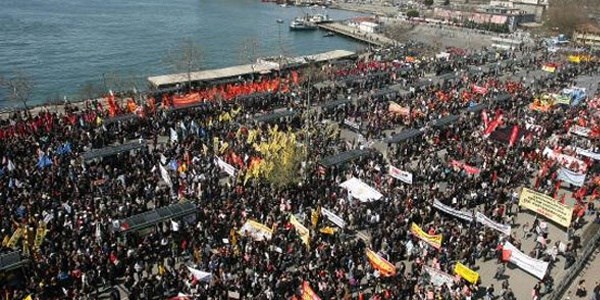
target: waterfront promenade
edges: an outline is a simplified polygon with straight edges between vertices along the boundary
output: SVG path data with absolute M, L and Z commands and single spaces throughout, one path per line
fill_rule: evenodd
M 330 31 L 335 33 L 341 35 L 351 38 L 373 45 L 381 47 L 396 46 L 399 42 L 392 39 L 388 38 L 381 34 L 364 32 L 360 31 L 356 28 L 340 23 L 334 22 L 336 23 L 319 24 L 319 27 L 324 30 Z

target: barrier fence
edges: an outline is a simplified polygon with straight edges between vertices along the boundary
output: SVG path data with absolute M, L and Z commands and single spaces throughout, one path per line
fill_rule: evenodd
M 562 300 L 564 295 L 567 291 L 571 284 L 583 269 L 588 260 L 591 256 L 598 246 L 600 241 L 600 230 L 596 227 L 600 227 L 600 226 L 595 226 L 596 231 L 593 235 L 589 240 L 582 242 L 586 245 L 582 251 L 582 255 L 578 258 L 573 266 L 569 270 L 565 277 L 558 283 L 550 294 L 548 299 L 553 300 Z M 592 224 L 593 229 L 595 224 Z

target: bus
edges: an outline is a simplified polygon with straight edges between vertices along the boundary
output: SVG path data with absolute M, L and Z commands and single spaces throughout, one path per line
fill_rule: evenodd
M 523 41 L 519 40 L 504 38 L 494 37 L 496 38 L 492 38 L 492 47 L 498 49 L 509 50 L 513 50 L 518 49 L 522 46 L 523 42 Z

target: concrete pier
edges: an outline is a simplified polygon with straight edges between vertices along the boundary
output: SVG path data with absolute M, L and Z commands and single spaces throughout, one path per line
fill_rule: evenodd
M 321 29 L 345 36 L 376 46 L 382 47 L 386 47 L 393 46 L 399 44 L 399 42 L 386 37 L 383 35 L 375 33 L 371 33 L 360 31 L 356 28 L 337 22 L 332 23 L 326 23 L 318 25 Z

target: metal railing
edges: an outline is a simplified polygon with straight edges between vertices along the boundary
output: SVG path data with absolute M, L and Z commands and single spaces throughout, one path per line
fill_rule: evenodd
M 583 242 L 587 245 L 583 248 L 582 255 L 578 258 L 573 266 L 569 270 L 567 274 L 555 287 L 547 299 L 552 300 L 561 300 L 563 296 L 567 291 L 571 284 L 584 268 L 590 257 L 594 252 L 598 246 L 600 241 L 600 230 L 597 230 L 592 237 L 588 240 Z

